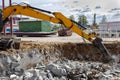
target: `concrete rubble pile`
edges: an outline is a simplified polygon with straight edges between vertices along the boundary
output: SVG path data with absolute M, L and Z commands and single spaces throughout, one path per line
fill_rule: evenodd
M 0 80 L 35 80 L 116 80 L 114 79 L 119 80 L 120 78 L 120 64 L 115 64 L 109 65 L 111 64 L 106 64 L 99 62 L 93 62 L 87 61 L 89 62 L 83 61 L 76 61 L 65 59 L 66 58 L 60 59 L 56 59 L 56 61 L 52 61 L 52 59 L 56 57 L 52 56 L 54 57 L 48 56 L 46 57 L 42 52 L 36 49 L 28 51 L 26 51 L 22 53 L 18 54 L 6 54 L 1 52 L 0 55 Z M 47 63 L 46 61 L 47 59 Z

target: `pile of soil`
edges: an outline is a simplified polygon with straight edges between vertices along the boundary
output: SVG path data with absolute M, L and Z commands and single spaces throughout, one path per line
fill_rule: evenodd
M 87 43 L 71 43 L 55 42 L 50 42 L 46 43 L 42 42 L 25 41 L 21 43 L 21 50 L 23 51 L 25 50 L 38 49 L 41 51 L 41 50 L 45 52 L 46 52 L 46 50 L 50 53 L 52 54 L 50 55 L 55 55 L 53 54 L 57 52 L 61 53 L 58 55 L 62 55 L 59 57 L 64 58 L 64 57 L 71 60 L 81 60 L 96 61 L 100 61 L 104 62 L 105 60 L 105 56 L 103 54 L 105 53 L 101 53 L 101 51 L 97 48 L 92 45 L 93 44 Z M 117 43 L 106 43 L 104 44 L 108 50 L 111 54 L 112 55 L 119 56 L 120 50 L 120 44 L 119 42 Z
M 103 63 L 106 62 L 106 57 L 100 52 L 101 51 L 92 45 L 93 44 L 87 43 L 74 43 L 54 42 L 46 42 L 28 41 L 24 41 L 22 42 L 21 43 L 21 48 L 17 50 L 18 49 L 9 49 L 6 51 L 0 51 L 0 75 L 0 79 L 3 80 L 3 79 L 8 80 L 8 79 L 13 80 L 69 80 L 67 79 L 76 80 L 82 80 L 80 79 L 89 80 L 94 80 L 92 79 L 99 80 L 113 80 L 117 79 L 118 80 L 120 76 L 120 68 L 119 59 L 117 62 L 119 63 Z M 120 49 L 119 51 L 120 46 L 119 45 L 120 43 L 108 43 L 110 44 L 105 44 L 106 47 L 111 54 L 116 56 L 119 58 Z

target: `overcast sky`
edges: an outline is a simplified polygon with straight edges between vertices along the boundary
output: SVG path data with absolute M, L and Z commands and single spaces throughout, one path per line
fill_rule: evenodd
M 113 13 L 108 11 L 111 11 L 111 9 L 118 8 L 120 8 L 120 0 L 12 0 L 12 4 L 14 2 L 20 4 L 18 3 L 24 2 L 30 4 L 32 6 L 46 10 L 53 11 L 58 11 L 63 13 L 63 14 L 67 16 L 70 15 L 75 15 L 75 16 L 82 13 L 83 12 L 75 12 L 75 10 L 82 10 L 86 8 L 86 7 L 89 8 L 90 8 L 91 12 L 96 13 L 103 13 L 101 14 L 106 13 Z M 6 6 L 8 5 L 9 0 L 5 0 Z M 96 9 L 96 7 L 99 7 L 99 9 Z M 120 9 L 119 11 L 116 12 L 120 13 Z M 1 1 L 3 0 L 0 0 L 0 3 L 2 3 Z M 88 16 L 92 17 L 89 15 L 88 15 Z
M 41 8 L 48 8 L 48 11 L 50 7 L 53 11 L 54 10 L 58 8 L 59 10 L 58 6 L 60 6 L 59 3 L 60 2 L 62 1 L 60 0 L 12 0 L 12 3 L 14 3 L 14 2 L 18 4 L 22 2 L 24 2 L 36 7 Z M 9 1 L 10 0 L 5 0 L 5 2 L 6 4 L 4 5 L 8 5 Z M 0 4 L 1 2 L 3 0 L 0 0 Z
M 95 11 L 95 7 L 98 6 L 102 7 L 101 8 L 99 11 L 105 12 L 110 10 L 114 8 L 120 8 L 120 0 L 12 0 L 12 4 L 14 2 L 20 4 L 18 3 L 24 2 L 36 7 L 41 8 L 47 10 L 56 11 L 60 11 L 64 13 L 69 13 L 69 10 L 76 9 L 82 9 L 86 7 L 86 6 L 93 10 L 94 11 Z M 6 5 L 8 5 L 9 0 L 5 0 Z M 1 1 L 3 0 L 0 0 L 0 3 L 2 3 Z

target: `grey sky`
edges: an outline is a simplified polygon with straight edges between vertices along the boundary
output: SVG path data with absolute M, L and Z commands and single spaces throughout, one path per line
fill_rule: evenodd
M 12 2 L 20 3 L 23 2 L 29 3 L 31 5 L 36 7 L 45 9 L 55 11 L 59 11 L 66 12 L 66 14 L 68 10 L 75 9 L 82 9 L 87 6 L 91 9 L 95 11 L 95 7 L 98 6 L 102 7 L 100 8 L 102 9 L 98 11 L 109 11 L 111 9 L 116 8 L 120 8 L 120 0 L 12 0 Z M 6 5 L 8 5 L 8 1 L 10 0 L 5 0 Z M 0 4 L 1 2 L 3 0 L 0 0 Z
M 89 19 L 90 19 L 94 18 L 90 15 L 92 14 L 93 16 L 93 13 L 97 13 L 98 15 L 96 16 L 101 17 L 101 13 L 103 15 L 107 15 L 108 17 L 112 14 L 108 15 L 108 13 L 112 13 L 116 14 L 116 12 L 115 13 L 113 12 L 108 12 L 112 10 L 110 9 L 120 8 L 120 0 L 12 0 L 12 2 L 15 2 L 19 4 L 19 3 L 24 2 L 30 4 L 32 6 L 46 10 L 53 11 L 57 11 L 62 12 L 65 16 L 69 16 L 72 15 L 77 16 L 81 14 L 83 14 L 87 15 Z M 88 12 L 83 12 L 86 7 L 90 9 L 92 11 Z M 6 5 L 8 5 L 9 0 L 5 0 Z M 83 10 L 79 12 L 77 12 L 73 10 L 78 10 L 76 9 L 81 10 Z M 99 6 L 100 8 L 101 9 L 97 9 L 94 7 Z M 118 12 L 117 10 L 117 13 L 120 13 L 120 9 Z M 1 1 L 3 0 L 0 0 L 0 3 L 2 3 Z M 111 21 L 113 19 L 112 17 Z
M 93 9 L 96 7 L 94 6 L 101 6 L 102 10 L 106 11 L 107 10 L 114 8 L 117 8 L 115 7 L 120 8 L 120 0 L 69 0 L 71 1 L 67 0 L 64 0 L 64 4 L 67 4 L 65 5 L 69 7 L 70 8 L 74 8 L 72 7 L 77 8 L 82 8 L 86 6 L 86 5 Z

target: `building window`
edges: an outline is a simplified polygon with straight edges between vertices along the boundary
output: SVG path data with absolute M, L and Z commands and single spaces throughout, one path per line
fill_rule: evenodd
M 105 37 L 109 37 L 109 34 L 105 34 Z
M 111 34 L 111 37 L 116 37 L 116 34 Z
M 119 36 L 120 38 L 120 33 Z

